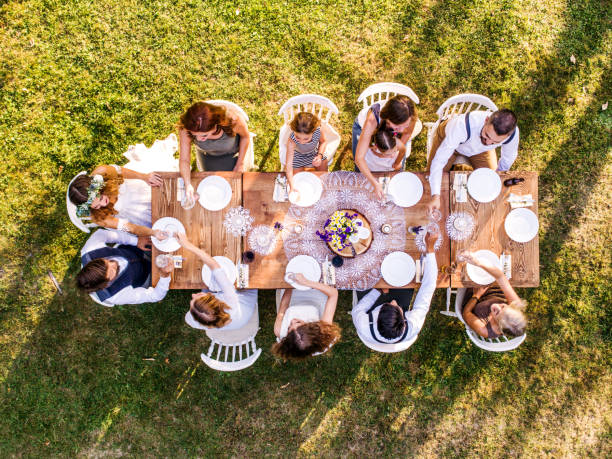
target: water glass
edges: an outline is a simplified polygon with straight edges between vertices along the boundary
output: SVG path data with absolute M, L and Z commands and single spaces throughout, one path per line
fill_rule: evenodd
M 162 269 L 168 266 L 169 263 L 173 262 L 172 256 L 171 256 L 167 254 L 159 254 L 155 259 L 155 263 L 158 268 Z
M 192 209 L 195 205 L 196 202 L 192 195 L 189 194 L 185 192 L 181 201 L 181 205 L 183 209 L 188 210 Z

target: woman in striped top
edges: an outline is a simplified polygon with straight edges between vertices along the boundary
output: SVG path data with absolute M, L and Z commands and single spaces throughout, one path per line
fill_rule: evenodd
M 287 179 L 290 189 L 293 190 L 293 176 L 294 172 L 299 172 L 308 167 L 323 171 L 327 170 L 328 164 L 328 158 L 325 156 L 326 142 L 325 128 L 317 116 L 311 113 L 303 112 L 299 112 L 290 123 L 291 133 L 287 142 L 286 165 L 286 171 Z

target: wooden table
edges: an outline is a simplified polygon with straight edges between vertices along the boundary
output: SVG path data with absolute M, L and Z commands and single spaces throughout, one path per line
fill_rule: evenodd
M 250 210 L 251 214 L 254 218 L 253 226 L 262 224 L 272 226 L 277 222 L 282 222 L 291 204 L 287 202 L 273 202 L 272 197 L 275 179 L 278 173 L 270 173 L 251 172 L 243 174 L 243 199 L 244 207 Z M 288 262 L 280 237 L 273 252 L 266 256 L 256 255 L 255 260 L 250 266 L 249 287 L 266 289 L 281 288 L 290 288 L 290 285 L 284 282 L 285 267 Z M 426 206 L 430 198 L 430 189 L 424 173 L 416 173 L 423 183 L 424 191 L 421 200 L 414 206 L 404 209 L 406 222 L 406 226 L 425 226 L 428 221 Z M 449 211 L 449 173 L 443 175 L 441 193 L 442 227 Z M 439 267 L 450 265 L 450 252 L 449 239 L 442 228 L 443 243 L 436 255 Z M 405 250 L 417 261 L 421 254 L 416 247 L 413 235 L 407 234 Z M 448 274 L 439 273 L 437 287 L 448 287 L 450 283 L 450 278 Z M 388 284 L 381 279 L 376 285 L 377 288 L 391 288 Z M 389 173 L 376 173 L 375 176 L 393 176 L 395 172 Z M 403 288 L 412 288 L 420 285 L 414 281 Z M 243 246 L 248 247 L 245 236 L 243 240 Z M 313 172 L 319 176 L 327 172 Z
M 180 173 L 164 172 L 159 172 L 165 183 L 160 187 L 152 187 L 152 222 L 162 217 L 171 216 L 182 222 L 186 230 L 186 234 L 190 241 L 213 256 L 222 255 L 227 257 L 235 263 L 241 255 L 241 238 L 227 234 L 223 226 L 223 219 L 227 211 L 231 208 L 242 204 L 242 178 L 240 173 L 226 172 L 200 172 L 192 173 L 191 182 L 196 189 L 201 180 L 210 175 L 217 175 L 223 177 L 230 183 L 232 190 L 232 198 L 229 204 L 221 211 L 209 211 L 205 209 L 198 203 L 190 210 L 183 209 L 177 197 L 177 184 Z M 201 276 L 202 261 L 190 252 L 181 248 L 174 254 L 181 255 L 184 259 L 182 269 L 174 269 L 170 289 L 200 289 L 204 287 Z M 152 268 L 153 286 L 159 280 L 159 271 L 154 262 Z M 154 246 L 152 253 L 153 261 L 160 252 Z
M 451 241 L 450 248 L 450 259 L 455 261 L 457 252 L 464 249 L 478 250 L 487 249 L 499 255 L 503 252 L 512 256 L 512 274 L 509 282 L 515 287 L 539 287 L 539 236 L 526 243 L 519 243 L 511 240 L 507 235 L 504 228 L 504 221 L 511 209 L 510 204 L 506 202 L 510 193 L 519 194 L 531 194 L 535 202 L 529 209 L 538 214 L 538 175 L 534 172 L 511 171 L 499 174 L 502 182 L 508 178 L 521 177 L 526 181 L 511 187 L 503 186 L 499 196 L 489 203 L 479 203 L 468 195 L 467 203 L 457 203 L 454 190 L 450 189 L 450 212 L 463 211 L 470 212 L 475 218 L 476 225 L 473 234 L 469 239 L 462 241 Z M 479 286 L 468 278 L 465 268 L 465 263 L 460 263 L 451 278 L 451 284 L 453 288 Z M 453 183 L 456 172 L 450 172 L 450 183 Z M 447 193 L 443 191 L 442 196 Z

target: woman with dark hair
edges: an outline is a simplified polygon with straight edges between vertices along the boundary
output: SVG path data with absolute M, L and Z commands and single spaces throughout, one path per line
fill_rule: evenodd
M 377 197 L 381 199 L 384 197 L 382 186 L 372 174 L 365 159 L 366 153 L 372 141 L 372 137 L 380 124 L 385 121 L 388 128 L 392 130 L 406 148 L 410 148 L 411 139 L 420 132 L 422 125 L 417 115 L 415 105 L 411 99 L 404 95 L 396 95 L 388 100 L 383 106 L 378 102 L 372 105 L 368 111 L 364 120 L 360 120 L 358 115 L 354 122 L 352 136 L 352 148 L 356 166 L 356 170 L 364 174 L 373 186 Z
M 396 171 L 401 169 L 405 155 L 406 147 L 392 129 L 387 126 L 387 121 L 383 120 L 374 133 L 372 137 L 372 142 L 365 155 L 364 159 L 368 169 L 372 172 Z
M 76 177 L 70 185 L 68 193 L 70 201 L 77 206 L 76 214 L 80 218 L 89 217 L 93 223 L 106 228 L 115 229 L 141 236 L 153 236 L 162 240 L 166 238 L 165 234 L 161 231 L 151 229 L 151 186 L 160 186 L 162 182 L 160 175 L 153 172 L 146 174 L 115 165 L 104 165 L 96 168 L 91 175 L 82 174 Z
M 242 172 L 244 168 L 244 161 L 250 140 L 247 124 L 245 119 L 234 109 L 219 105 L 215 105 L 204 102 L 197 102 L 189 107 L 181 116 L 178 124 L 180 149 L 180 172 L 185 184 L 187 195 L 193 197 L 195 193 L 191 184 L 191 144 L 195 145 L 196 152 L 205 171 L 229 171 Z
M 285 290 L 280 302 L 274 327 L 274 332 L 277 337 L 277 343 L 272 346 L 272 353 L 284 359 L 302 359 L 325 352 L 340 339 L 340 328 L 333 321 L 338 299 L 338 291 L 333 287 L 317 282 L 310 281 L 301 274 L 295 274 L 295 282 L 313 289 L 321 295 L 315 306 L 312 300 L 301 299 L 300 292 L 295 292 L 291 289 Z M 292 298 L 295 294 L 297 300 L 292 303 Z

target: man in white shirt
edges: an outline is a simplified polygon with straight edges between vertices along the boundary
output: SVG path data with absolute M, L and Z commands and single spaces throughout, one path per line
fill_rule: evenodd
M 383 295 L 376 289 L 370 290 L 351 311 L 353 322 L 361 339 L 372 343 L 393 344 L 406 342 L 410 344 L 416 340 L 425 320 L 436 286 L 438 270 L 434 247 L 438 234 L 427 234 L 425 239 L 427 247 L 427 253 L 424 263 L 424 273 L 421 286 L 417 294 L 412 310 L 408 310 L 411 293 L 406 297 L 407 290 L 393 290 Z
M 502 109 L 495 112 L 475 111 L 453 116 L 440 123 L 434 135 L 427 167 L 432 196 L 429 207 L 440 209 L 440 192 L 442 173 L 450 171 L 457 155 L 462 155 L 466 157 L 474 169 L 485 167 L 499 171 L 508 171 L 518 155 L 519 133 L 516 116 L 511 110 Z M 501 147 L 501 155 L 498 163 L 495 151 L 496 147 Z
M 81 251 L 82 268 L 77 277 L 77 286 L 89 293 L 95 293 L 99 300 L 112 305 L 131 304 L 138 304 L 150 302 L 157 302 L 163 299 L 168 291 L 171 278 L 170 275 L 173 270 L 173 263 L 162 269 L 160 279 L 155 287 L 150 287 L 151 279 L 151 261 L 145 258 L 145 253 L 138 247 L 139 243 L 138 237 L 128 233 L 99 229 L 90 237 Z M 109 247 L 108 244 L 120 244 L 116 247 Z

